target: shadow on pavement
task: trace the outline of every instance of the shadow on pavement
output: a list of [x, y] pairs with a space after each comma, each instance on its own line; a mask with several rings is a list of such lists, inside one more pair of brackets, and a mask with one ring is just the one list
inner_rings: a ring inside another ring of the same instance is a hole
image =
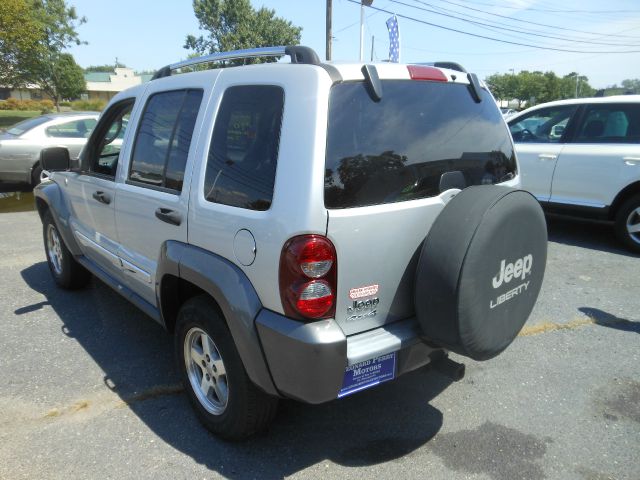
[[622, 331], [640, 333], [640, 322], [620, 318], [599, 309], [587, 307], [580, 307], [578, 310], [589, 317], [598, 325]]
[[631, 257], [640, 258], [640, 255], [632, 252], [624, 247], [615, 236], [612, 224], [572, 218], [556, 215], [546, 215], [549, 241], [574, 246], [607, 252]]
[[15, 311], [17, 316], [50, 304], [62, 322], [61, 333], [75, 339], [105, 372], [104, 383], [126, 402], [131, 410], [163, 441], [202, 464], [228, 478], [260, 477], [271, 478], [287, 476], [312, 466], [320, 476], [324, 470], [323, 459], [347, 466], [367, 466], [401, 458], [421, 447], [437, 434], [443, 423], [443, 414], [428, 403], [451, 384], [449, 379], [427, 369], [421, 369], [378, 387], [346, 398], [321, 405], [306, 405], [291, 401], [281, 401], [279, 413], [269, 431], [242, 443], [226, 443], [209, 434], [198, 422], [183, 394], [174, 395], [181, 391], [174, 361], [172, 338], [159, 326], [105, 285], [95, 279], [85, 290], [70, 292], [56, 288], [45, 261], [24, 269], [21, 274], [28, 286], [44, 295], [47, 301], [21, 307]]

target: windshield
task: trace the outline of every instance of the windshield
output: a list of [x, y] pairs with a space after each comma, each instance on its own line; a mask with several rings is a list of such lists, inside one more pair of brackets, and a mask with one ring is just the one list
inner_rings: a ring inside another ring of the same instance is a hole
[[50, 120], [50, 118], [46, 116], [41, 116], [39, 117], [33, 118], [25, 120], [15, 125], [11, 128], [7, 130], [7, 133], [17, 136], [19, 136], [32, 129]]
[[464, 186], [499, 183], [514, 177], [516, 168], [513, 146], [500, 112], [488, 92], [483, 89], [479, 92], [483, 101], [475, 104], [466, 84], [400, 80], [383, 81], [383, 95], [379, 102], [372, 101], [363, 82], [342, 83], [332, 87], [330, 101], [325, 180], [325, 204], [327, 208], [346, 208], [396, 202], [439, 195], [441, 178], [446, 172], [459, 172], [464, 178]]

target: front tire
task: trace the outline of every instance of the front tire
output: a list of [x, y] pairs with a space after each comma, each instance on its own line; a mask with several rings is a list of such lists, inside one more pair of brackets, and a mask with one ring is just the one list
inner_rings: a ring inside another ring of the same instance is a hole
[[275, 415], [278, 399], [259, 390], [250, 380], [245, 370], [230, 333], [216, 304], [206, 294], [188, 299], [178, 313], [176, 328], [176, 353], [179, 371], [187, 394], [200, 420], [207, 429], [222, 438], [230, 440], [239, 440], [254, 434], [266, 428]]
[[640, 252], [640, 195], [636, 195], [627, 200], [617, 211], [615, 221], [615, 231], [618, 238], [626, 247], [635, 252]]
[[43, 221], [43, 232], [45, 251], [49, 268], [52, 275], [57, 285], [62, 288], [70, 290], [80, 289], [85, 286], [91, 280], [91, 274], [73, 258], [73, 256], [64, 243], [57, 227], [50, 212], [48, 211], [44, 214]]

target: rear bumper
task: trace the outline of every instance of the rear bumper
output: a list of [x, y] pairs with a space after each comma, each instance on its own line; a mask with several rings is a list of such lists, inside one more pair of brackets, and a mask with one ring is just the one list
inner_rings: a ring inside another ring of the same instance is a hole
[[299, 322], [267, 310], [261, 310], [256, 319], [256, 325], [268, 366], [277, 389], [284, 396], [314, 404], [326, 402], [337, 398], [343, 384], [346, 367], [373, 358], [392, 352], [396, 352], [396, 377], [422, 366], [430, 362], [430, 355], [436, 350], [419, 340], [419, 327], [414, 318], [383, 326], [363, 333], [346, 337], [337, 323], [333, 320], [326, 320], [310, 323]]

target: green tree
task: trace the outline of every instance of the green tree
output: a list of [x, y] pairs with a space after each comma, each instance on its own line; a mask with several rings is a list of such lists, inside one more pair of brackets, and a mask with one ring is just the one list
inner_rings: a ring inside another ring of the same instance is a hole
[[116, 61], [115, 65], [92, 65], [85, 68], [84, 69], [85, 72], [96, 72], [109, 73], [113, 73], [115, 68], [126, 68], [126, 65], [120, 62]]
[[0, 86], [19, 87], [24, 85], [28, 80], [25, 75], [24, 66], [27, 59], [42, 54], [44, 48], [40, 42], [43, 32], [41, 23], [32, 15], [30, 0], [1, 0], [0, 5]]
[[78, 98], [81, 93], [86, 90], [86, 84], [83, 70], [75, 61], [72, 55], [67, 53], [61, 53], [49, 64], [41, 64], [44, 70], [40, 72], [33, 72], [37, 75], [39, 87], [52, 98], [59, 112], [59, 102], [63, 99], [71, 99]]
[[193, 0], [194, 13], [199, 23], [199, 28], [207, 33], [198, 37], [187, 35], [184, 48], [194, 50], [199, 54], [203, 54], [278, 45], [296, 45], [300, 43], [301, 27], [294, 26], [290, 21], [275, 16], [275, 11], [264, 7], [256, 10], [252, 7], [249, 0]]
[[634, 93], [640, 93], [640, 79], [626, 79], [624, 80], [623, 80], [621, 85], [625, 90], [626, 91], [630, 91]]
[[532, 72], [522, 71], [517, 74], [494, 74], [486, 78], [485, 81], [496, 98], [500, 100], [517, 100], [521, 108], [560, 99], [579, 97], [589, 97], [595, 95], [595, 90], [588, 83], [588, 77], [573, 72], [561, 78], [551, 71], [544, 72], [536, 71]]
[[28, 56], [21, 65], [24, 77], [27, 81], [38, 85], [52, 98], [59, 112], [59, 103], [62, 98], [73, 98], [86, 88], [81, 68], [77, 65], [70, 54], [63, 51], [73, 44], [79, 45], [83, 43], [79, 38], [76, 30], [77, 26], [86, 22], [85, 17], [78, 17], [75, 8], [66, 4], [65, 0], [30, 0], [32, 16], [41, 27], [40, 43], [42, 47], [33, 55]]

